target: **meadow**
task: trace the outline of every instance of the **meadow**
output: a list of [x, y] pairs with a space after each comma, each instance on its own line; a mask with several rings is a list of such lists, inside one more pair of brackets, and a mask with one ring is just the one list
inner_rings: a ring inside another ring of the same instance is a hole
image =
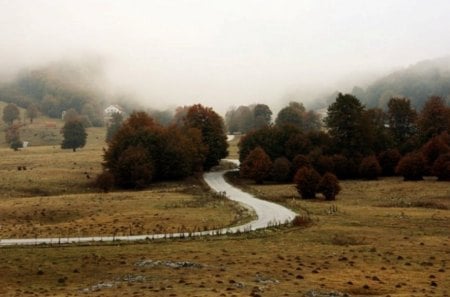
[[[257, 185], [247, 180], [238, 179], [231, 174], [228, 178], [239, 187], [262, 198], [288, 206], [297, 212], [301, 218], [296, 226], [283, 226], [251, 233], [210, 237], [159, 240], [130, 243], [119, 242], [61, 246], [0, 247], [0, 296], [298, 296], [450, 296], [450, 232], [450, 184], [428, 179], [418, 182], [404, 182], [399, 178], [387, 178], [376, 181], [341, 181], [342, 191], [335, 201], [301, 200], [292, 184], [271, 184]], [[99, 193], [90, 186], [92, 179], [101, 169], [104, 130], [89, 130], [88, 146], [74, 153], [61, 150], [58, 146], [32, 147], [16, 152], [6, 148], [1, 149], [1, 180], [0, 237], [41, 234], [63, 234], [68, 231], [85, 235], [98, 233], [155, 231], [162, 225], [168, 230], [176, 230], [183, 227], [228, 224], [248, 219], [251, 215], [234, 216], [239, 207], [225, 201], [222, 197], [209, 193], [199, 181], [189, 180], [180, 182], [156, 184], [146, 191]], [[26, 166], [27, 170], [17, 170], [18, 165]]]

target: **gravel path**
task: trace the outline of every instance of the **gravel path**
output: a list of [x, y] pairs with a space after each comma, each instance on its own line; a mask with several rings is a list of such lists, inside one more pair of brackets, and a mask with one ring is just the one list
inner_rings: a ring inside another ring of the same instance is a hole
[[[207, 231], [188, 233], [151, 234], [128, 236], [111, 236], [81, 237], [59, 238], [40, 238], [18, 239], [0, 239], [0, 246], [23, 245], [54, 244], [78, 243], [89, 242], [114, 241], [116, 240], [125, 241], [137, 241], [149, 239], [178, 238], [193, 236], [199, 236], [216, 235], [228, 233], [247, 232], [268, 227], [272, 225], [285, 223], [290, 221], [294, 218], [296, 214], [283, 206], [256, 198], [250, 194], [246, 193], [226, 182], [223, 175], [230, 170], [225, 170], [221, 171], [204, 173], [204, 180], [214, 191], [225, 194], [230, 199], [238, 202], [256, 213], [257, 219], [246, 224], [234, 227]], [[238, 160], [226, 160], [237, 164]]]

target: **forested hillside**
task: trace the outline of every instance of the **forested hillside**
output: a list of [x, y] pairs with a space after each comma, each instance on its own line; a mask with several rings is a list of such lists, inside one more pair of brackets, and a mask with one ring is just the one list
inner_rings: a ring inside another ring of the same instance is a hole
[[405, 97], [409, 98], [413, 107], [419, 110], [428, 98], [435, 95], [444, 98], [449, 102], [450, 94], [450, 56], [431, 60], [422, 61], [405, 69], [394, 72], [378, 80], [371, 84], [365, 89], [358, 87], [354, 87], [351, 93], [369, 107], [373, 107], [386, 108], [388, 100], [393, 97]]
[[86, 117], [93, 126], [99, 126], [103, 125], [103, 112], [102, 110], [104, 98], [94, 82], [97, 75], [95, 67], [76, 65], [66, 62], [62, 62], [48, 65], [30, 70], [25, 70], [20, 72], [15, 79], [7, 83], [0, 83], [0, 100], [9, 103], [14, 103], [20, 107], [27, 108], [31, 105], [36, 106], [41, 113], [52, 118], [60, 118], [63, 111], [73, 108], [79, 113]]

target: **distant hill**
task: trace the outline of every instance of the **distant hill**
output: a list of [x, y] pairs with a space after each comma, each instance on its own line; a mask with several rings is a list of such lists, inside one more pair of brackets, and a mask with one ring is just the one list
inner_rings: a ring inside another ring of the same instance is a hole
[[428, 98], [433, 95], [441, 96], [449, 101], [450, 95], [450, 56], [441, 58], [422, 61], [406, 68], [392, 73], [375, 81], [365, 89], [358, 87], [353, 87], [352, 94], [362, 101], [368, 107], [376, 107], [385, 108], [390, 98], [398, 96], [401, 97], [406, 97], [410, 99], [413, 107], [420, 109]]
[[0, 101], [10, 103], [14, 103], [20, 107], [27, 108], [31, 103], [38, 107], [42, 114], [52, 118], [60, 118], [63, 111], [73, 108], [88, 118], [92, 125], [97, 126], [103, 125], [103, 97], [100, 91], [96, 86], [96, 78], [98, 75], [95, 68], [88, 65], [77, 64], [68, 62], [59, 62], [50, 64], [34, 69], [21, 71], [13, 81], [5, 83], [0, 83]]

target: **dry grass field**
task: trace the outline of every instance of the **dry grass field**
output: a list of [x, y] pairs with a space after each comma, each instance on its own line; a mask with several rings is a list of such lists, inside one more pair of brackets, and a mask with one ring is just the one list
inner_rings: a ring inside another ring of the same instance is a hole
[[[0, 296], [269, 296], [381, 296], [385, 297], [428, 296], [450, 296], [450, 185], [429, 179], [421, 182], [404, 182], [397, 178], [383, 179], [379, 181], [345, 181], [341, 183], [343, 189], [334, 202], [300, 200], [293, 185], [258, 185], [230, 177], [238, 186], [263, 198], [289, 206], [303, 216], [304, 224], [296, 227], [279, 227], [247, 234], [187, 239], [148, 241], [133, 244], [120, 242], [91, 245], [10, 247], [0, 248]], [[100, 141], [75, 153], [61, 150], [57, 147], [39, 147], [18, 152], [3, 148], [0, 164], [1, 178], [0, 230], [10, 229], [1, 234], [16, 234], [21, 228], [51, 234], [69, 230], [91, 234], [98, 232], [129, 232], [159, 229], [158, 225], [164, 225], [166, 229], [175, 230], [183, 224], [193, 224], [202, 227], [206, 219], [211, 226], [219, 222], [235, 222], [233, 205], [227, 206], [222, 199], [215, 200], [187, 182], [159, 184], [143, 192], [99, 194], [91, 191], [86, 173], [93, 176], [100, 170], [101, 146]], [[27, 167], [27, 171], [17, 171], [18, 161]], [[39, 179], [44, 172], [54, 172], [45, 178]], [[95, 133], [89, 133], [96, 140]]]
[[101, 166], [105, 135], [105, 128], [89, 128], [87, 145], [76, 152], [61, 149], [59, 145], [49, 146], [33, 146], [17, 151], [6, 148], [0, 148], [0, 198], [0, 238], [71, 237], [99, 235], [103, 236], [160, 233], [168, 233], [209, 229], [229, 226], [248, 221], [252, 217], [244, 208], [221, 197], [207, 192], [200, 181], [193, 179], [180, 182], [160, 183], [145, 191], [131, 192], [116, 192], [104, 194], [92, 187], [92, 182], [101, 170]]

